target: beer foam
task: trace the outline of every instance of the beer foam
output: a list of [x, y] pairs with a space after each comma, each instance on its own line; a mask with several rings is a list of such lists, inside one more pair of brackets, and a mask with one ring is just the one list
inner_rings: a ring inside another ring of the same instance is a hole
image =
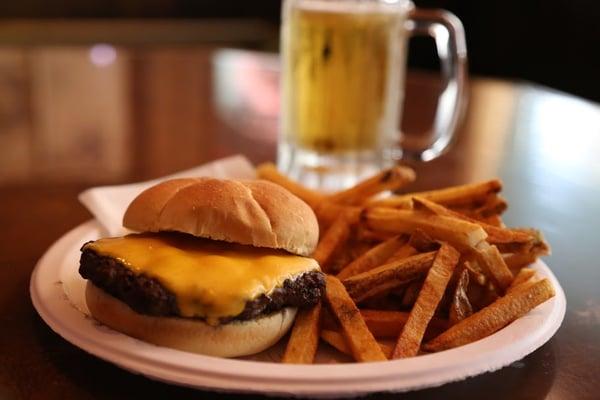
[[296, 3], [296, 8], [300, 10], [304, 10], [324, 12], [343, 13], [396, 13], [412, 8], [412, 3], [408, 0], [382, 0], [378, 1], [352, 0], [341, 1], [323, 0], [301, 0]]

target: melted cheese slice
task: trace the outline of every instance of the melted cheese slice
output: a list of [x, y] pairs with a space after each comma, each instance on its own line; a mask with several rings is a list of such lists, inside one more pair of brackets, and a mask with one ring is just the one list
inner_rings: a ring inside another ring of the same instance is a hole
[[318, 263], [314, 259], [293, 255], [281, 250], [254, 247], [213, 241], [175, 233], [163, 233], [159, 234], [136, 234], [118, 238], [106, 238], [87, 244], [86, 248], [92, 249], [98, 254], [115, 258], [135, 273], [142, 274], [156, 279], [165, 287], [175, 294], [181, 315], [185, 317], [203, 317], [210, 323], [218, 323], [219, 318], [236, 316], [242, 312], [247, 301], [251, 300], [264, 293], [269, 294], [287, 279], [304, 272], [319, 269]]

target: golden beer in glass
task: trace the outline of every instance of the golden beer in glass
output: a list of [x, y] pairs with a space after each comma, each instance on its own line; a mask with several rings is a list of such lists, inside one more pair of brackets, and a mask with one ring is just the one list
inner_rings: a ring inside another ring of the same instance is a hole
[[380, 132], [394, 130], [398, 116], [399, 106], [389, 107], [397, 104], [400, 85], [400, 70], [394, 67], [401, 56], [400, 33], [402, 20], [397, 13], [375, 7], [359, 12], [351, 8], [314, 6], [309, 5], [290, 10], [286, 62], [289, 69], [284, 86], [291, 92], [285, 99], [288, 111], [284, 130], [298, 146], [304, 149], [325, 153], [339, 153], [369, 150], [380, 145]]
[[398, 147], [400, 114], [403, 95], [407, 37], [411, 34], [406, 22], [413, 7], [409, 0], [286, 0], [284, 4], [281, 43], [282, 65], [282, 105], [278, 154], [279, 169], [313, 187], [332, 190], [347, 186], [364, 177], [392, 164], [402, 156]]

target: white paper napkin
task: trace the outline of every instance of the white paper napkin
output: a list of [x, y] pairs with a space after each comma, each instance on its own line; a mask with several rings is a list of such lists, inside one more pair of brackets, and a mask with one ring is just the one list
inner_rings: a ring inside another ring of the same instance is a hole
[[119, 236], [128, 232], [122, 225], [123, 214], [131, 201], [141, 192], [147, 188], [165, 179], [206, 176], [221, 178], [250, 179], [255, 178], [255, 169], [248, 159], [241, 155], [233, 156], [213, 161], [209, 163], [170, 175], [148, 181], [123, 185], [97, 187], [88, 189], [79, 194], [79, 200], [95, 217], [106, 231], [108, 236]]

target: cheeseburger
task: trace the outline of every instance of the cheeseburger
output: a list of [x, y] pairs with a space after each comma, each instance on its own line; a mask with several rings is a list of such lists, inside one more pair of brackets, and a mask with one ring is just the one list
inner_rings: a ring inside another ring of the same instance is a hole
[[101, 239], [83, 244], [79, 272], [87, 280], [86, 301], [91, 314], [100, 322], [123, 333], [155, 344], [198, 353], [226, 357], [236, 357], [260, 352], [277, 342], [290, 328], [298, 308], [314, 306], [324, 293], [324, 277], [317, 262], [309, 257], [316, 245], [319, 233], [316, 217], [309, 206], [280, 186], [264, 181], [243, 181], [196, 178], [168, 180], [148, 189], [135, 198], [126, 211], [123, 221], [125, 227], [137, 232], [123, 237]]

